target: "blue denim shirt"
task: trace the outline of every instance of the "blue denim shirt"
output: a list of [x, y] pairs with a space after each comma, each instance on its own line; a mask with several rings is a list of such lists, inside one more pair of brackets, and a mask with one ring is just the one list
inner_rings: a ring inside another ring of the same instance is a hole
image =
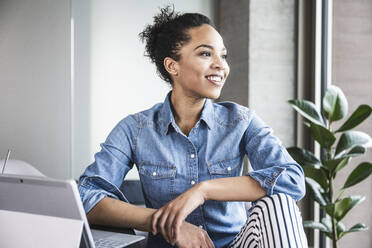
[[[231, 102], [214, 103], [210, 100], [206, 100], [200, 119], [187, 136], [182, 133], [175, 121], [171, 110], [170, 99], [170, 92], [163, 103], [157, 104], [150, 109], [124, 118], [112, 131], [105, 142], [101, 146], [101, 151], [95, 154], [95, 162], [88, 167], [80, 178], [79, 183], [79, 190], [86, 213], [90, 211], [103, 197], [107, 196], [126, 201], [125, 197], [119, 189], [127, 173], [135, 164], [138, 169], [147, 207], [158, 209], [197, 183], [207, 180], [225, 177], [235, 177], [241, 175], [244, 155], [248, 155], [253, 171], [247, 174], [257, 180], [269, 195], [282, 192], [289, 195], [297, 201], [305, 195], [304, 177], [302, 169], [289, 155], [279, 140], [272, 134], [272, 130], [262, 122], [252, 110]], [[203, 228], [207, 231], [216, 247], [223, 247], [229, 244], [244, 224], [247, 217], [243, 202], [228, 202], [206, 201], [203, 205], [197, 208], [187, 217], [186, 221]], [[159, 234], [155, 236], [149, 234], [149, 247], [171, 247]], [[251, 190], [248, 188], [236, 190]]]

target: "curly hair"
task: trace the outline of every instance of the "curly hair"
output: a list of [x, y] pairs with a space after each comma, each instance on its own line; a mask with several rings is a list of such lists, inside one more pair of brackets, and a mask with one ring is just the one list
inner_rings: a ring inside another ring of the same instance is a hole
[[173, 83], [171, 77], [165, 68], [163, 62], [166, 57], [169, 57], [177, 61], [179, 61], [181, 57], [179, 53], [180, 48], [191, 39], [190, 35], [187, 33], [188, 29], [206, 24], [213, 25], [209, 18], [199, 13], [187, 13], [181, 14], [174, 11], [174, 7], [168, 6], [160, 9], [160, 13], [153, 17], [154, 21], [152, 25], [147, 25], [143, 31], [139, 35], [141, 41], [146, 43], [145, 52], [145, 56], [149, 57], [151, 61], [156, 65], [159, 76], [164, 80], [172, 85]]

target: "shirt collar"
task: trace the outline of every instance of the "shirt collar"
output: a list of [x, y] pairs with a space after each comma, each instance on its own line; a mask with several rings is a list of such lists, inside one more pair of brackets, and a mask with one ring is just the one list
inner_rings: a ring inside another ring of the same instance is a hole
[[206, 99], [201, 115], [200, 119], [204, 121], [210, 129], [212, 129], [214, 125], [214, 109], [212, 100], [208, 99]]
[[161, 110], [160, 114], [162, 121], [160, 125], [161, 131], [161, 133], [165, 135], [168, 132], [170, 124], [173, 123], [174, 123], [174, 118], [171, 109], [170, 97], [172, 92], [171, 90], [167, 95], [164, 101], [163, 106]]
[[[169, 126], [172, 124], [173, 128], [177, 129], [177, 126], [175, 122], [173, 114], [171, 109], [171, 105], [170, 98], [172, 91], [170, 91], [167, 95], [164, 101], [163, 106], [160, 113], [162, 121], [160, 125], [161, 131], [161, 133], [165, 135], [167, 134], [169, 130]], [[210, 129], [213, 128], [214, 124], [214, 110], [212, 101], [210, 99], [206, 99], [201, 115], [200, 120], [203, 120], [207, 125]]]

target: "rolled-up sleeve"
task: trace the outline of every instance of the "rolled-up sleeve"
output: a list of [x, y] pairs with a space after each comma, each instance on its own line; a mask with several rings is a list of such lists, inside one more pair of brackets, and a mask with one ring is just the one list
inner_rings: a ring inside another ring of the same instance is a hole
[[247, 174], [260, 183], [268, 195], [279, 193], [287, 194], [297, 201], [301, 199], [305, 194], [305, 189], [304, 174], [301, 166], [296, 163], [281, 144], [280, 140], [273, 135], [272, 129], [265, 124], [252, 110], [248, 114], [249, 124], [244, 136], [245, 142], [245, 149], [253, 170]]
[[128, 116], [119, 123], [111, 132], [104, 143], [101, 146], [101, 150], [95, 154], [95, 161], [90, 165], [86, 169], [79, 179], [78, 187], [85, 211], [87, 213], [103, 198], [107, 196], [124, 201], [128, 201], [119, 189], [123, 181], [125, 176], [133, 166], [133, 159], [135, 150], [136, 130], [136, 121], [134, 116]]

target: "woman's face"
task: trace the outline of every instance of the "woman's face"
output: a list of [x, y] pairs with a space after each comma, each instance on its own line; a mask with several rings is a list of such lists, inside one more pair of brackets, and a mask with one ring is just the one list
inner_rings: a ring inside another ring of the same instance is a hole
[[229, 67], [226, 60], [227, 52], [220, 34], [210, 25], [205, 24], [199, 27], [189, 29], [188, 33], [191, 37], [190, 41], [182, 46], [179, 52], [181, 59], [175, 63], [175, 68], [178, 74], [173, 77], [173, 91], [181, 91], [186, 96], [197, 98], [205, 98], [216, 99], [220, 96], [221, 90], [229, 73]]

